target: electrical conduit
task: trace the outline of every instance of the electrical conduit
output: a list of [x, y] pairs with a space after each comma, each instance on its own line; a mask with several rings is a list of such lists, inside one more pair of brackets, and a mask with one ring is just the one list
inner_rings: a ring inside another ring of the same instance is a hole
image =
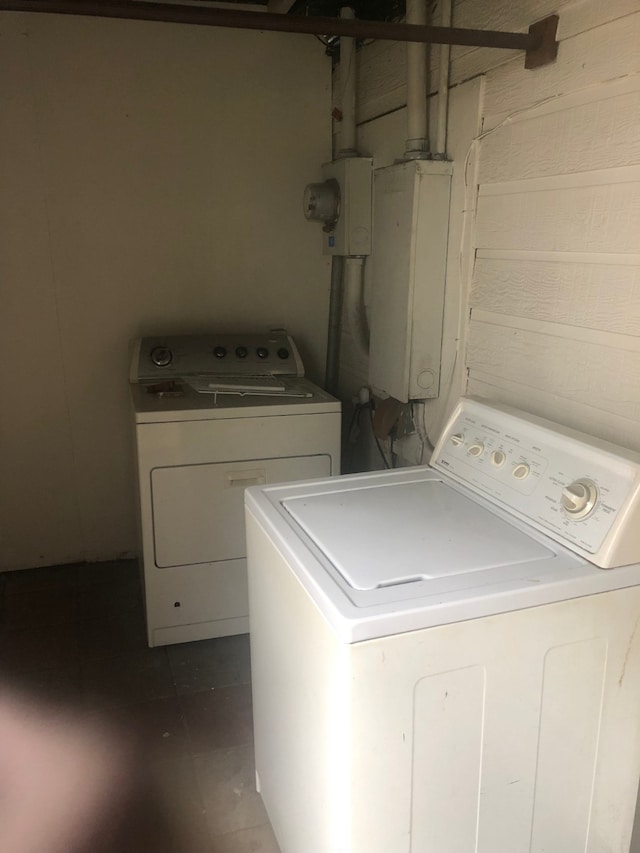
[[[342, 36], [340, 40], [340, 64], [339, 75], [341, 91], [341, 107], [342, 117], [340, 135], [340, 148], [337, 154], [337, 158], [357, 156], [356, 139], [356, 73], [355, 38]], [[340, 19], [355, 19], [355, 14], [354, 8], [344, 5], [340, 10]]]
[[344, 290], [344, 310], [347, 328], [354, 341], [358, 356], [367, 359], [369, 351], [369, 329], [364, 300], [364, 273], [365, 257], [348, 257], [345, 259], [344, 276], [345, 283]]
[[[342, 115], [340, 134], [340, 147], [336, 156], [340, 158], [357, 156], [356, 139], [356, 105], [355, 42], [354, 38], [342, 36], [340, 40], [340, 62], [339, 77], [341, 93], [340, 103]], [[345, 258], [334, 254], [332, 258], [325, 380], [326, 389], [333, 395], [337, 395], [340, 363], [340, 348], [341, 326], [345, 286]], [[343, 6], [340, 11], [340, 17], [344, 19], [355, 19], [355, 10], [349, 6]]]
[[[427, 44], [413, 43], [407, 43], [407, 135], [405, 155], [405, 159], [419, 159], [428, 157], [430, 150], [427, 102]], [[407, 0], [406, 7], [406, 20], [408, 24], [426, 25], [427, 19], [426, 0]]]
[[[451, 45], [440, 45], [439, 83], [438, 88], [438, 108], [436, 150], [435, 156], [439, 159], [446, 159], [447, 128], [448, 116], [450, 61]], [[446, 27], [451, 27], [452, 19], [452, 0], [442, 0], [442, 19], [441, 26]]]
[[331, 277], [326, 361], [325, 374], [325, 385], [328, 392], [333, 395], [337, 396], [340, 359], [340, 343], [343, 300], [344, 256], [333, 256], [331, 266]]

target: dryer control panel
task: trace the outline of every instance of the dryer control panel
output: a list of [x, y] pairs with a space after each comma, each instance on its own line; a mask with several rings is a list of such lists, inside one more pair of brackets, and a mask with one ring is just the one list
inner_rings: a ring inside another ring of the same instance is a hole
[[431, 464], [465, 486], [518, 516], [600, 567], [606, 568], [640, 562], [640, 455], [633, 452], [526, 413], [464, 397], [458, 404], [433, 453]]
[[142, 338], [136, 342], [131, 362], [130, 381], [134, 383], [174, 380], [197, 376], [218, 377], [226, 376], [245, 377], [289, 376], [294, 377], [304, 377], [304, 368], [297, 348], [291, 336], [281, 330], [265, 334], [222, 334], [171, 336]]

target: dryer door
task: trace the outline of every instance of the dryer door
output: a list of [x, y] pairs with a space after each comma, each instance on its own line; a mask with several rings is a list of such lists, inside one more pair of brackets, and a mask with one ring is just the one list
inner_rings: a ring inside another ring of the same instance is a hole
[[245, 488], [252, 485], [268, 484], [330, 476], [331, 472], [331, 460], [329, 455], [319, 454], [308, 456], [163, 467], [152, 469], [151, 476], [155, 563], [159, 568], [164, 568], [242, 558], [245, 554], [243, 499]]

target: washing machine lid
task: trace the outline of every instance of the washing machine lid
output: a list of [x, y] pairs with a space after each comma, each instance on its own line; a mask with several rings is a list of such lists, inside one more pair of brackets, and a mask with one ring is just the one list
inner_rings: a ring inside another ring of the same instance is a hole
[[[389, 589], [401, 585], [450, 576], [476, 575], [491, 569], [555, 558], [553, 551], [441, 480], [435, 478], [409, 483], [396, 483], [383, 488], [374, 485], [357, 489], [292, 498], [282, 502], [283, 507], [330, 562], [351, 589], [365, 591]], [[468, 583], [475, 584], [477, 579], [471, 576]]]
[[[610, 571], [600, 569], [484, 497], [476, 495], [441, 472], [423, 467], [246, 489], [245, 496], [250, 537], [255, 520], [341, 641], [351, 643], [563, 601], [640, 584], [640, 564], [619, 567]], [[263, 570], [261, 545], [249, 559], [249, 573]]]

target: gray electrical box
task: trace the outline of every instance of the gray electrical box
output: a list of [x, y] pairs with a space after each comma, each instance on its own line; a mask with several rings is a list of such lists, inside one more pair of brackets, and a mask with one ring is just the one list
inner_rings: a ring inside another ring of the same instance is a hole
[[307, 219], [323, 222], [323, 253], [330, 255], [353, 256], [363, 256], [371, 254], [372, 224], [372, 159], [365, 156], [339, 159], [323, 165], [324, 183], [309, 184], [305, 189], [304, 202], [304, 211]]
[[400, 163], [374, 171], [374, 201], [375, 217], [372, 262], [372, 290], [369, 381], [375, 391], [402, 401], [437, 397], [439, 393], [441, 352], [452, 164], [446, 161], [417, 160]]

